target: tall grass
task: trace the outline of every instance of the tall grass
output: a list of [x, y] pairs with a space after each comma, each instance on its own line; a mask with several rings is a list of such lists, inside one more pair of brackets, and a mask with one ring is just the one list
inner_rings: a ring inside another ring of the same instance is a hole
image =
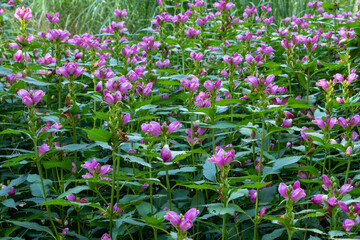
[[45, 22], [45, 13], [49, 12], [50, 13], [60, 12], [60, 20], [58, 24], [61, 28], [66, 29], [73, 33], [82, 33], [86, 32], [95, 33], [100, 33], [101, 29], [102, 28], [110, 23], [111, 19], [114, 20], [113, 12], [117, 8], [121, 9], [126, 8], [128, 12], [127, 21], [127, 27], [130, 33], [137, 33], [145, 28], [149, 26], [149, 20], [155, 16], [157, 7], [156, 0], [33, 0], [31, 4], [32, 9], [36, 12], [37, 23], [34, 27], [42, 31], [46, 30], [48, 26]]
[[[73, 33], [81, 33], [88, 32], [93, 34], [100, 33], [102, 27], [108, 24], [114, 18], [113, 13], [116, 8], [122, 9], [126, 8], [128, 12], [127, 25], [131, 34], [138, 34], [150, 25], [148, 21], [156, 16], [157, 0], [34, 0], [30, 0], [32, 9], [36, 12], [37, 23], [34, 27], [39, 30], [45, 31], [48, 27], [44, 20], [47, 12], [51, 13], [60, 12], [61, 18], [59, 25], [61, 28], [66, 29]], [[237, 15], [241, 16], [246, 5], [251, 5], [260, 6], [260, 4], [270, 4], [273, 10], [272, 15], [278, 20], [294, 15], [301, 16], [305, 13], [309, 0], [233, 0], [238, 7], [238, 11]], [[355, 10], [357, 0], [347, 0], [347, 5], [351, 7]], [[205, 0], [209, 8], [217, 0]], [[170, 5], [175, 1], [167, 0], [166, 2]], [[191, 1], [183, 1], [183, 6], [186, 7], [186, 2], [192, 2]], [[327, 1], [334, 2], [332, 0]]]

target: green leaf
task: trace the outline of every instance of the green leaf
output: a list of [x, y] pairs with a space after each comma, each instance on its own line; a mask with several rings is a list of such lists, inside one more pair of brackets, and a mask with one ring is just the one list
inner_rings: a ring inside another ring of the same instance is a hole
[[89, 140], [90, 139], [96, 141], [104, 142], [108, 142], [112, 136], [112, 134], [108, 131], [101, 129], [83, 129], [84, 131], [88, 133]]
[[56, 159], [52, 159], [49, 161], [42, 161], [42, 165], [43, 165], [45, 169], [58, 168], [66, 169], [68, 170], [72, 170], [73, 166], [72, 165], [72, 161], [69, 159], [67, 159], [63, 161], [57, 161]]
[[26, 174], [22, 175], [18, 178], [11, 181], [9, 185], [7, 185], [7, 187], [1, 190], [0, 191], [0, 196], [4, 196], [7, 195], [7, 191], [8, 193], [11, 189], [11, 187], [16, 186], [22, 183], [27, 179], [29, 174]]
[[88, 149], [88, 147], [91, 145], [87, 144], [70, 144], [68, 145], [67, 145], [63, 147], [56, 149], [59, 150], [64, 150], [62, 151], [69, 152], [76, 151]]
[[333, 230], [334, 231], [329, 231], [329, 235], [333, 238], [334, 237], [339, 237], [344, 236], [347, 234], [345, 232]]
[[28, 222], [12, 221], [7, 221], [15, 225], [26, 228], [32, 230], [40, 231], [41, 232], [45, 232], [49, 234], [53, 237], [55, 238], [55, 237], [52, 232], [48, 227], [42, 226], [36, 223], [32, 222]]
[[15, 201], [11, 198], [7, 199], [1, 202], [4, 206], [11, 208], [17, 209], [16, 206], [16, 205]]
[[273, 240], [278, 238], [283, 235], [283, 234], [285, 230], [285, 228], [279, 228], [281, 229], [276, 229], [272, 232], [268, 234], [265, 234], [262, 238], [262, 240]]
[[78, 193], [82, 191], [92, 189], [88, 186], [77, 186], [75, 187], [70, 189], [58, 196], [58, 199], [61, 199], [65, 197], [70, 194], [74, 194]]
[[17, 135], [21, 133], [20, 132], [16, 130], [8, 129], [5, 130], [1, 132], [0, 131], [0, 135], [7, 134], [13, 134]]
[[[196, 171], [196, 167], [181, 167], [183, 168], [173, 170], [169, 170], [168, 173], [170, 175], [176, 175], [180, 173], [196, 172], [194, 171]], [[158, 176], [165, 176], [166, 174], [166, 172], [164, 171], [160, 171], [158, 174]]]
[[30, 77], [24, 77], [26, 78], [22, 78], [21, 81], [37, 86], [47, 86], [54, 85], [54, 83], [49, 83], [40, 81]]
[[272, 168], [268, 167], [265, 167], [264, 170], [264, 176], [271, 174], [276, 174], [280, 173], [280, 170], [286, 166], [293, 164], [299, 161], [302, 157], [303, 156], [293, 156], [291, 157], [287, 157], [273, 160], [270, 162], [268, 163], [273, 163], [273, 167]]
[[84, 203], [72, 202], [62, 199], [54, 199], [49, 201], [48, 201], [41, 204], [42, 205], [50, 205], [67, 206], [78, 206], [83, 207], [87, 206], [95, 208], [100, 210], [105, 211], [99, 204], [95, 203]]
[[209, 161], [205, 161], [204, 165], [203, 166], [203, 174], [205, 178], [211, 181], [216, 182], [217, 182], [216, 171], [216, 165], [213, 163]]
[[318, 229], [314, 229], [306, 228], [307, 229], [303, 228], [294, 228], [294, 230], [299, 231], [304, 231], [304, 232], [308, 231], [323, 235], [327, 235], [327, 234]]
[[226, 207], [221, 203], [217, 203], [213, 204], [210, 204], [206, 205], [208, 209], [209, 213], [216, 215], [223, 215], [228, 214], [232, 215], [236, 212], [244, 212], [238, 205], [234, 204], [230, 204]]
[[237, 199], [241, 197], [249, 195], [248, 194], [248, 189], [243, 189], [240, 188], [236, 189], [232, 191], [228, 200], [229, 203], [232, 200]]
[[146, 161], [142, 158], [134, 156], [128, 155], [121, 155], [125, 160], [133, 163], [136, 163], [143, 166], [150, 167], [152, 166], [149, 163], [145, 162]]

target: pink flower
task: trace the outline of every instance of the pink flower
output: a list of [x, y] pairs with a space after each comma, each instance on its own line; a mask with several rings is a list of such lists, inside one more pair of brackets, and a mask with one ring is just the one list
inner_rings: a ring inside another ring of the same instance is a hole
[[257, 78], [253, 76], [250, 76], [244, 80], [249, 83], [255, 87], [255, 89], [258, 85], [259, 87], [259, 83]]
[[161, 127], [159, 123], [154, 121], [151, 121], [149, 124], [149, 132], [156, 137], [159, 137], [159, 135], [161, 131]]
[[23, 58], [23, 54], [21, 50], [18, 50], [14, 55], [15, 62], [20, 62]]
[[327, 202], [330, 207], [334, 207], [336, 203], [337, 199], [334, 197], [330, 197]]
[[127, 13], [126, 9], [123, 9], [122, 11], [118, 9], [115, 9], [114, 14], [117, 18], [122, 18], [126, 17]]
[[170, 125], [168, 127], [167, 132], [172, 133], [176, 130], [181, 128], [183, 126], [178, 122], [177, 121], [175, 122], [170, 123]]
[[283, 119], [282, 127], [285, 128], [291, 128], [292, 124], [292, 119], [285, 119], [284, 121]]
[[180, 223], [181, 220], [179, 216], [176, 212], [172, 211], [168, 211], [164, 217], [164, 219], [168, 220], [174, 227], [177, 227]]
[[351, 191], [353, 188], [353, 186], [349, 184], [345, 184], [340, 188], [339, 192], [341, 196], [343, 196], [347, 193]]
[[102, 235], [101, 240], [112, 240], [111, 236], [108, 234], [106, 233]]
[[212, 81], [210, 80], [208, 80], [204, 82], [204, 87], [210, 92], [212, 92], [215, 88], [215, 87]]
[[70, 194], [66, 196], [67, 200], [71, 202], [76, 202], [76, 196], [74, 194]]
[[193, 225], [192, 221], [186, 218], [180, 222], [179, 227], [180, 230], [185, 232], [186, 231], [190, 229]]
[[349, 209], [347, 205], [343, 202], [342, 201], [338, 201], [337, 203], [340, 209], [345, 213], [349, 213]]
[[46, 18], [48, 22], [53, 23], [57, 23], [59, 20], [59, 12], [55, 13], [53, 17], [51, 14], [47, 13], [46, 14]]
[[193, 219], [201, 212], [195, 208], [191, 208], [191, 209], [187, 211], [184, 215], [184, 218], [189, 219], [187, 220], [193, 221]]
[[50, 148], [47, 144], [44, 144], [40, 146], [38, 150], [38, 152], [39, 156], [40, 156], [46, 153]]
[[266, 208], [262, 208], [259, 213], [259, 216], [262, 217], [265, 215], [267, 209]]
[[27, 21], [31, 19], [32, 17], [32, 13], [30, 8], [27, 8], [23, 10], [23, 9], [19, 7], [15, 11], [14, 17], [20, 21]]
[[112, 105], [114, 102], [114, 98], [108, 91], [104, 96], [104, 101], [110, 105]]
[[197, 61], [201, 61], [204, 56], [201, 52], [197, 53], [193, 51], [194, 52], [191, 52], [190, 56], [192, 59]]
[[347, 232], [349, 232], [351, 229], [355, 224], [355, 223], [354, 221], [350, 219], [345, 219], [347, 220], [344, 220], [342, 225], [343, 227], [346, 231]]
[[250, 197], [250, 201], [253, 202], [257, 201], [256, 200], [257, 194], [257, 190], [253, 189], [251, 190], [249, 190], [248, 197]]
[[352, 154], [352, 148], [350, 145], [346, 150], [344, 154], [344, 156], [348, 156]]
[[283, 196], [284, 198], [288, 198], [287, 194], [287, 190], [288, 186], [284, 183], [280, 183], [278, 187], [278, 191], [282, 197]]
[[325, 201], [323, 200], [325, 200], [327, 199], [327, 195], [319, 194], [315, 195], [311, 200], [311, 202], [313, 202], [315, 204], [319, 205]]
[[323, 90], [327, 90], [329, 87], [328, 82], [325, 80], [319, 80], [316, 84], [316, 86], [319, 86], [323, 88]]
[[73, 63], [69, 62], [71, 63], [65, 63], [65, 65], [63, 67], [59, 67], [56, 72], [58, 72], [56, 73], [65, 77], [72, 77], [76, 78], [80, 76], [82, 74], [88, 70], [83, 67], [78, 67], [78, 63]]
[[295, 202], [296, 202], [305, 197], [306, 195], [306, 194], [304, 190], [305, 189], [299, 188], [298, 188], [294, 190], [293, 191], [291, 195], [291, 200]]
[[233, 149], [228, 151], [226, 151], [221, 148], [215, 155], [211, 155], [213, 156], [207, 160], [214, 163], [215, 163], [218, 168], [222, 168], [227, 165], [229, 165], [233, 160], [234, 162], [235, 152]]
[[128, 121], [129, 123], [129, 121], [131, 117], [130, 113], [128, 113], [124, 115], [122, 123], [124, 126]]
[[168, 162], [172, 160], [172, 155], [168, 145], [167, 143], [162, 149], [160, 153], [161, 157], [162, 158], [164, 162]]

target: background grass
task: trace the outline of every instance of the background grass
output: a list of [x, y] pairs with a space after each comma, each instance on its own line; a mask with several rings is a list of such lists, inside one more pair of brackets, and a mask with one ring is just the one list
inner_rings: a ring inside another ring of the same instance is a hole
[[[157, 12], [157, 0], [30, 0], [29, 3], [35, 14], [37, 21], [34, 27], [39, 30], [46, 31], [48, 26], [45, 20], [45, 13], [51, 13], [60, 12], [60, 17], [59, 28], [67, 29], [72, 33], [80, 33], [88, 32], [93, 34], [100, 33], [102, 27], [108, 25], [111, 20], [114, 20], [113, 12], [117, 8], [121, 9], [126, 8], [128, 12], [127, 23], [127, 27], [132, 34], [136, 34], [150, 26], [150, 20], [153, 19]], [[233, 0], [238, 7], [236, 15], [241, 16], [246, 5], [251, 5], [260, 6], [260, 4], [270, 4], [273, 10], [273, 14], [276, 20], [280, 20], [288, 16], [302, 16], [305, 12], [309, 0], [251, 0]], [[358, 8], [356, 4], [357, 0], [346, 0], [348, 6], [354, 11]], [[173, 6], [175, 2], [181, 2], [181, 0], [167, 0], [166, 3]], [[208, 7], [217, 0], [205, 0]], [[182, 4], [185, 6], [187, 2], [193, 2], [184, 0]], [[334, 0], [328, 0], [330, 3]]]

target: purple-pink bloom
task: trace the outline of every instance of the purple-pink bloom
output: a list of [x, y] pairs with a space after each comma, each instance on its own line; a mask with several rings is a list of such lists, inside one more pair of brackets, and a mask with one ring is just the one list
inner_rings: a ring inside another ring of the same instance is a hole
[[306, 195], [305, 191], [303, 190], [305, 189], [300, 188], [296, 188], [296, 190], [295, 188], [291, 194], [291, 200], [295, 202], [296, 202], [305, 197]]
[[284, 198], [288, 198], [287, 194], [287, 190], [288, 186], [284, 183], [280, 183], [278, 187], [278, 191], [282, 197], [283, 196]]
[[355, 224], [355, 222], [351, 219], [347, 219], [345, 220], [344, 220], [342, 225], [345, 230], [347, 231], [345, 232], [349, 232], [351, 229]]
[[102, 235], [101, 240], [112, 240], [111, 236], [107, 233], [106, 233]]
[[178, 213], [177, 213], [173, 211], [169, 211], [169, 213], [168, 211], [164, 217], [164, 219], [168, 220], [174, 227], [176, 227], [180, 224], [180, 220], [181, 221], [179, 216]]
[[66, 196], [67, 200], [71, 202], [76, 202], [76, 196], [74, 194], [70, 194]]
[[179, 225], [179, 228], [180, 230], [185, 232], [186, 231], [190, 229], [193, 225], [192, 221], [186, 218], [183, 218], [185, 219], [181, 221]]
[[255, 89], [258, 85], [259, 87], [259, 82], [257, 78], [253, 76], [250, 76], [245, 79], [245, 81], [249, 83], [255, 87]]
[[326, 200], [327, 199], [327, 195], [319, 194], [315, 195], [311, 200], [311, 202], [313, 202], [315, 204], [319, 205], [323, 203], [325, 199]]
[[189, 219], [187, 220], [193, 221], [193, 219], [201, 212], [195, 208], [191, 208], [191, 209], [187, 211], [184, 215], [184, 218]]
[[46, 153], [50, 148], [47, 144], [44, 144], [40, 146], [38, 150], [38, 152], [39, 156], [40, 156]]
[[340, 209], [345, 213], [349, 213], [349, 209], [347, 205], [342, 201], [338, 201], [337, 203]]
[[323, 80], [319, 80], [316, 84], [316, 86], [319, 86], [323, 88], [323, 90], [327, 90], [329, 87], [329, 85], [327, 81], [322, 79]]
[[340, 188], [339, 193], [342, 197], [343, 196], [347, 193], [351, 191], [353, 188], [354, 187], [350, 184], [345, 184]]
[[178, 122], [177, 121], [175, 122], [170, 123], [167, 129], [167, 132], [172, 133], [176, 130], [181, 128], [183, 126]]
[[167, 143], [162, 149], [160, 153], [161, 157], [162, 158], [164, 162], [168, 162], [172, 160], [172, 155], [168, 145]]

